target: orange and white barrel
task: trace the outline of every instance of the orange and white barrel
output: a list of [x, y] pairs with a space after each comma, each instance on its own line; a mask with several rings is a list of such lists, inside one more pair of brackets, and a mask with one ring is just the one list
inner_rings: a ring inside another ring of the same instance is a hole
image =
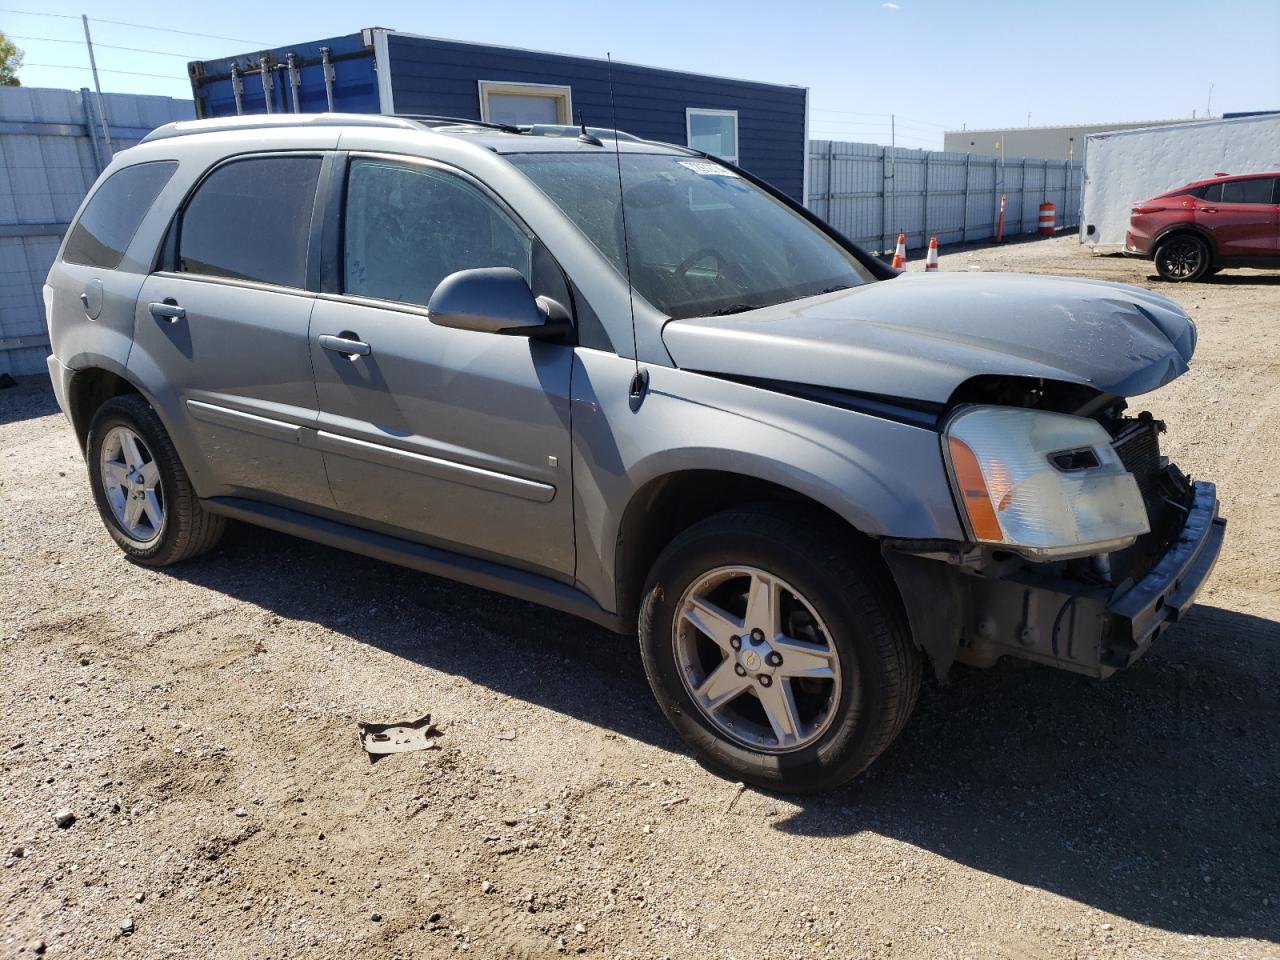
[[1043, 235], [1049, 235], [1054, 233], [1055, 229], [1055, 205], [1049, 201], [1041, 204], [1039, 210], [1039, 228], [1038, 232]]

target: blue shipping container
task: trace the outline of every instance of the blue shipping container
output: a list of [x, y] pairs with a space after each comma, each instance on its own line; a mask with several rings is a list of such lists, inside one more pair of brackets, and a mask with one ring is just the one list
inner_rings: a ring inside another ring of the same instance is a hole
[[[801, 203], [806, 199], [808, 89], [709, 76], [594, 59], [424, 37], [375, 28], [359, 33], [188, 65], [198, 117], [216, 117], [240, 113], [337, 111], [439, 116], [518, 122], [584, 123], [605, 128], [615, 126], [641, 138], [688, 145], [727, 157]], [[613, 107], [610, 103], [610, 69], [612, 73]]]

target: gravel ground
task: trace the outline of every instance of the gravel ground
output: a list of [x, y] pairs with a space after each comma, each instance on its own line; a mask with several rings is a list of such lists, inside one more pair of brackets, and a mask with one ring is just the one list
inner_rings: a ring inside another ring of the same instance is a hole
[[[1088, 256], [1070, 237], [946, 254], [943, 270], [998, 269], [1093, 276], [1156, 286], [1184, 304], [1200, 324], [1200, 350], [1191, 373], [1140, 404], [1171, 423], [1166, 448], [1189, 472], [1218, 481], [1230, 525], [1224, 555], [1198, 609], [1135, 667], [1102, 684], [1044, 668], [956, 671], [949, 686], [927, 682], [917, 714], [891, 752], [858, 782], [835, 794], [800, 801], [737, 788], [702, 769], [682, 748], [652, 703], [633, 644], [559, 614], [254, 528], [236, 528], [212, 556], [163, 572], [126, 563], [99, 526], [74, 439], [45, 385], [33, 378], [0, 395], [0, 647], [9, 681], [0, 692], [0, 952], [23, 957], [427, 957], [466, 951], [482, 957], [820, 957], [1127, 958], [1280, 957], [1280, 624], [1280, 275], [1240, 271], [1191, 288], [1156, 284], [1146, 263]], [[357, 746], [356, 722], [413, 718], [428, 711], [441, 723], [440, 749], [370, 761]]]

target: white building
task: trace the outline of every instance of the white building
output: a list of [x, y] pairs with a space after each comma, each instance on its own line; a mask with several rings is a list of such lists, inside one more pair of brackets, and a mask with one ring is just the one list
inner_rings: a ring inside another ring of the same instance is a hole
[[1035, 159], [1060, 161], [1069, 159], [1079, 161], [1083, 159], [1086, 136], [1103, 132], [1195, 122], [1187, 119], [1087, 124], [1081, 125], [971, 129], [945, 132], [943, 150], [989, 157], [1026, 157]]

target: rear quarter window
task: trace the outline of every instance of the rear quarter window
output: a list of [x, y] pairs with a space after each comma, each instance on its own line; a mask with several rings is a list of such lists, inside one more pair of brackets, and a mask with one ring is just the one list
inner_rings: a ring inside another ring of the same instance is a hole
[[106, 269], [116, 269], [142, 220], [177, 168], [177, 161], [155, 161], [127, 167], [116, 172], [104, 182], [94, 194], [70, 233], [63, 255], [65, 262]]

